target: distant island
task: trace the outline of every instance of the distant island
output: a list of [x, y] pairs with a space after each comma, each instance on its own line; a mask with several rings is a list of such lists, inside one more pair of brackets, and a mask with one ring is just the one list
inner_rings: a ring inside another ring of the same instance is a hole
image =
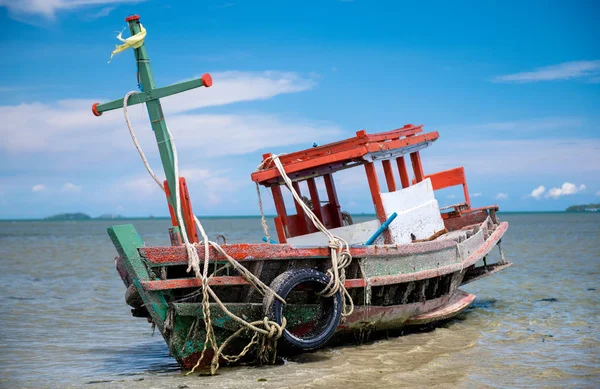
[[79, 213], [67, 213], [59, 214], [47, 217], [43, 220], [60, 221], [70, 220], [75, 221], [86, 220], [90, 220], [93, 218], [88, 215], [83, 213], [77, 212]]
[[124, 219], [124, 217], [120, 215], [104, 214], [98, 217], [94, 218], [84, 213], [78, 212], [74, 213], [64, 213], [51, 216], [44, 218], [44, 220], [55, 221], [72, 221], [97, 220], [105, 220]]
[[566, 209], [566, 212], [600, 212], [600, 204], [585, 204], [583, 205], [575, 205], [571, 206]]

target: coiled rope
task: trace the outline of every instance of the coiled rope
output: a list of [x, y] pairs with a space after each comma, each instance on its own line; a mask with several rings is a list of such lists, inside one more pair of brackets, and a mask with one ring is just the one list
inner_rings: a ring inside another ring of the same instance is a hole
[[[202, 285], [202, 308], [206, 337], [201, 355], [196, 364], [188, 374], [193, 373], [202, 360], [209, 343], [213, 351], [210, 373], [214, 375], [219, 367], [219, 356], [230, 362], [238, 360], [246, 354], [252, 346], [259, 345], [258, 356], [262, 357], [268, 339], [271, 343], [274, 361], [277, 340], [281, 335], [286, 324], [285, 317], [281, 325], [265, 317], [263, 321], [248, 322], [229, 311], [208, 284], [209, 276], [210, 248], [212, 246], [217, 251], [255, 288], [264, 296], [271, 298], [276, 298], [285, 304], [285, 300], [278, 295], [268, 286], [228, 254], [218, 243], [210, 241], [201, 223], [194, 214], [194, 219], [204, 241], [200, 242], [204, 247], [204, 262], [203, 271], [200, 271], [200, 260], [195, 244], [190, 243], [187, 234], [181, 211], [181, 203], [179, 185], [178, 153], [172, 134], [167, 126], [167, 132], [173, 149], [176, 205], [174, 204], [177, 219], [188, 257], [188, 265], [187, 272], [193, 271], [195, 276], [201, 279]], [[214, 300], [223, 312], [243, 327], [233, 334], [219, 347], [214, 331], [210, 315], [210, 304], [209, 295]], [[139, 143], [135, 134], [129, 118], [127, 102], [130, 96], [138, 92], [130, 91], [123, 98], [123, 112], [130, 135], [147, 171], [160, 188], [165, 192], [165, 188], [151, 168]], [[227, 356], [222, 352], [232, 339], [242, 334], [246, 330], [252, 330], [254, 334], [249, 344], [236, 356]], [[264, 328], [259, 327], [261, 324]]]

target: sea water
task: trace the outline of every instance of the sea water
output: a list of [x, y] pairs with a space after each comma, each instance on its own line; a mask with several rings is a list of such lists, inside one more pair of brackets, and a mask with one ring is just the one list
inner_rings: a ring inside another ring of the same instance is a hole
[[[147, 245], [168, 245], [169, 219], [62, 222], [34, 221], [0, 222], [0, 388], [246, 388], [400, 388], [407, 387], [460, 388], [527, 388], [531, 387], [574, 388], [600, 388], [600, 213], [500, 214], [500, 218], [511, 223], [502, 243], [506, 258], [514, 263], [514, 267], [461, 288], [477, 295], [476, 301], [467, 311], [435, 330], [377, 339], [363, 344], [321, 349], [292, 358], [277, 366], [221, 368], [215, 377], [186, 376], [171, 357], [160, 334], [152, 334], [151, 326], [145, 319], [132, 317], [124, 299], [125, 288], [114, 268], [115, 250], [105, 231], [110, 224], [133, 223]], [[202, 220], [212, 239], [223, 233], [229, 242], [259, 242], [263, 235], [259, 218], [210, 218]]]

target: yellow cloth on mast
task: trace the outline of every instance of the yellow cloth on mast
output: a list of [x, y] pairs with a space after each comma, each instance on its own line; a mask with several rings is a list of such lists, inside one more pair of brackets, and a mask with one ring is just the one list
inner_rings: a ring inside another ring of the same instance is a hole
[[140, 28], [140, 32], [126, 39], [122, 39], [122, 32], [118, 34], [117, 39], [125, 43], [116, 46], [115, 50], [111, 53], [111, 57], [108, 63], [112, 61], [113, 56], [131, 47], [135, 49], [143, 45], [146, 34], [146, 30], [140, 22], [139, 24]]

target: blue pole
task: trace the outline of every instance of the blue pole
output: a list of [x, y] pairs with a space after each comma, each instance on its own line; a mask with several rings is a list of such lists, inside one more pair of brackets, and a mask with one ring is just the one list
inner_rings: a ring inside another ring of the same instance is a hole
[[395, 211], [379, 228], [374, 234], [371, 238], [369, 238], [365, 245], [372, 245], [375, 240], [387, 229], [392, 221], [397, 217], [397, 213]]
[[267, 237], [265, 236], [263, 236], [262, 241], [272, 244], [278, 244], [278, 242], [273, 240], [269, 238], [269, 241], [267, 241]]

